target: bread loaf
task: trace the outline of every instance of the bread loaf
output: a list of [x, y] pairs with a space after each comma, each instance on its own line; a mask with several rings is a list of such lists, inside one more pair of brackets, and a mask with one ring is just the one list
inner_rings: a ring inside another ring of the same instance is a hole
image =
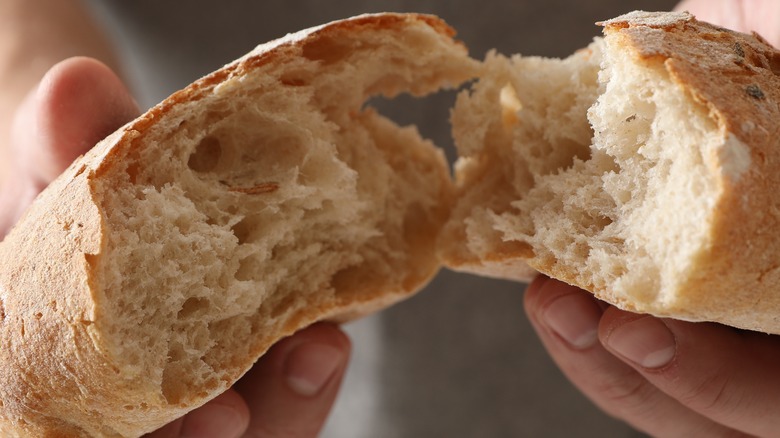
[[[0, 248], [0, 433], [4, 436], [139, 436], [198, 407], [230, 386], [277, 340], [319, 319], [346, 320], [381, 309], [419, 290], [443, 266], [476, 273], [528, 281], [538, 271], [581, 287], [624, 309], [780, 333], [780, 226], [780, 158], [775, 121], [779, 116], [778, 52], [758, 36], [740, 34], [699, 22], [687, 13], [633, 13], [605, 22], [605, 36], [564, 60], [489, 54], [483, 63], [470, 58], [449, 27], [435, 17], [412, 14], [366, 15], [304, 31], [265, 45], [177, 93], [98, 144], [41, 194]], [[371, 95], [424, 94], [477, 77], [478, 81], [459, 95], [451, 116], [459, 157], [453, 182], [442, 153], [410, 127], [400, 128], [364, 104]]]
[[301, 32], [261, 46], [244, 57], [180, 91], [101, 142], [44, 192], [0, 246], [0, 436], [137, 436], [157, 428], [213, 398], [234, 383], [277, 340], [319, 319], [347, 320], [389, 305], [421, 288], [441, 267], [435, 253], [436, 235], [448, 213], [452, 187], [445, 155], [411, 128], [400, 128], [363, 104], [371, 95], [423, 94], [473, 78], [478, 65], [452, 37], [454, 32], [438, 19], [426, 16], [386, 14], [360, 17]]
[[604, 22], [606, 36], [566, 60], [489, 56], [480, 83], [459, 98], [454, 110], [454, 136], [459, 149], [457, 201], [442, 236], [442, 254], [451, 268], [510, 278], [527, 279], [536, 270], [593, 292], [598, 297], [624, 309], [694, 321], [714, 321], [743, 328], [780, 334], [780, 148], [778, 130], [780, 91], [780, 53], [758, 35], [741, 34], [698, 21], [688, 13], [633, 13]]

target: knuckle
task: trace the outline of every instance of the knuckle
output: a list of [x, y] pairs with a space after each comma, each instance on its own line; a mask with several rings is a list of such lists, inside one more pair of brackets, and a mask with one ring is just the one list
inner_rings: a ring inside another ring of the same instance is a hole
[[599, 394], [605, 407], [609, 410], [611, 414], [621, 417], [625, 416], [625, 412], [632, 412], [638, 408], [642, 409], [646, 408], [647, 404], [651, 401], [654, 391], [646, 380], [631, 372], [628, 372], [624, 374], [595, 382], [595, 388], [596, 394]]
[[730, 374], [725, 372], [720, 372], [716, 371], [701, 379], [698, 383], [693, 385], [682, 391], [678, 399], [683, 404], [706, 412], [713, 411], [720, 411], [732, 404], [733, 400], [730, 382], [731, 381]]

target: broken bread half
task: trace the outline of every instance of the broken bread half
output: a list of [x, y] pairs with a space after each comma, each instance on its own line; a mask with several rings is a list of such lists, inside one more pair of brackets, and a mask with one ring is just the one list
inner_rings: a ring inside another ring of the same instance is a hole
[[715, 321], [738, 327], [780, 334], [780, 201], [779, 126], [780, 114], [780, 53], [759, 36], [738, 33], [695, 20], [689, 13], [633, 13], [604, 22], [605, 36], [565, 60], [488, 56], [483, 77], [471, 90], [461, 93], [453, 112], [454, 135], [458, 150], [456, 203], [441, 236], [441, 256], [451, 268], [494, 276], [527, 280], [536, 270], [588, 290], [598, 297], [624, 309], [695, 321]]
[[43, 193], [0, 246], [0, 435], [5, 436], [140, 436], [186, 413], [230, 387], [277, 340], [317, 320], [346, 320], [386, 307], [420, 289], [441, 267], [435, 252], [436, 237], [450, 210], [452, 183], [444, 154], [411, 128], [401, 128], [363, 104], [372, 95], [424, 94], [474, 78], [478, 66], [448, 26], [434, 16], [382, 14], [357, 17], [301, 32], [261, 46], [244, 57], [180, 91], [101, 142]]

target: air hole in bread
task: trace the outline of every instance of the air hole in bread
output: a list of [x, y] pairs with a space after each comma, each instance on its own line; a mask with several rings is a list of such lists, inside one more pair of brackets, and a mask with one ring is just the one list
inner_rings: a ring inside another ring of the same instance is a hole
[[231, 230], [238, 240], [239, 245], [247, 243], [249, 239], [254, 228], [252, 222], [247, 218], [243, 218], [232, 226]]
[[183, 346], [178, 342], [171, 342], [169, 346], [168, 354], [169, 362], [175, 362], [179, 361], [186, 356], [184, 352]]
[[339, 39], [328, 36], [319, 36], [303, 46], [302, 53], [304, 57], [310, 60], [319, 62], [325, 65], [332, 64], [343, 60], [352, 53], [352, 47], [343, 39]]
[[[434, 238], [446, 216], [451, 187], [445, 156], [414, 128], [402, 128], [364, 104], [372, 92], [390, 96], [407, 89], [419, 95], [468, 78], [475, 67], [459, 46], [446, 45], [422, 28], [413, 45], [379, 31], [377, 38], [361, 36], [358, 46], [349, 34], [336, 39], [320, 35], [304, 44], [303, 55], [241, 65], [263, 71], [228, 77], [194, 101], [171, 106], [143, 132], [136, 143], [133, 169], [111, 168], [94, 190], [104, 213], [107, 238], [96, 269], [102, 307], [117, 318], [96, 320], [100, 333], [106, 333], [113, 358], [121, 358], [123, 377], [148, 382], [148, 395], [158, 391], [167, 404], [194, 403], [199, 394], [211, 393], [216, 385], [235, 380], [272, 341], [316, 317], [338, 316], [342, 305], [365, 312], [409, 294], [434, 274], [440, 265], [434, 255]], [[417, 63], [423, 54], [436, 58], [423, 70]], [[446, 113], [435, 116], [446, 124]]]
[[178, 313], [176, 318], [180, 320], [190, 318], [197, 315], [199, 313], [207, 310], [210, 305], [210, 301], [206, 298], [196, 297], [190, 297], [183, 303], [180, 311]]
[[303, 56], [313, 61], [317, 61], [326, 64], [331, 64], [343, 59], [347, 56], [349, 56], [350, 50], [348, 46], [342, 42], [329, 37], [321, 37], [309, 42], [303, 46]]
[[188, 161], [188, 166], [196, 172], [208, 172], [213, 170], [218, 164], [222, 151], [220, 141], [216, 138], [211, 136], [207, 136], [200, 141], [196, 147], [194, 152], [190, 157]]
[[[182, 394], [186, 393], [187, 389], [186, 383], [181, 381], [176, 378], [176, 374], [190, 372], [190, 370], [180, 368], [175, 366], [168, 365], [163, 372], [163, 382], [161, 389], [162, 394], [168, 404], [175, 405], [180, 403], [181, 397]], [[175, 362], [171, 362], [171, 364], [175, 364]]]
[[130, 182], [135, 183], [141, 170], [140, 165], [137, 158], [137, 153], [135, 151], [131, 151], [129, 155], [130, 155], [130, 159], [128, 161], [126, 168], [126, 172]]
[[235, 278], [240, 281], [249, 281], [254, 280], [258, 276], [257, 271], [257, 262], [256, 258], [251, 256], [240, 260], [237, 271], [236, 270]]
[[294, 71], [285, 72], [279, 79], [280, 83], [285, 86], [291, 86], [295, 87], [306, 86], [310, 84], [311, 80], [312, 73], [310, 71], [302, 70]]

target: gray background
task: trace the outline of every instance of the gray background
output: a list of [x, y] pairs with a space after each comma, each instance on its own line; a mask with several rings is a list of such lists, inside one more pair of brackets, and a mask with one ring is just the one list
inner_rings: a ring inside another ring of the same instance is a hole
[[[342, 392], [323, 435], [327, 437], [632, 437], [643, 436], [600, 412], [571, 386], [547, 357], [521, 310], [524, 285], [443, 272], [422, 293], [400, 305], [346, 327], [355, 344], [353, 360]], [[91, 0], [91, 4], [115, 40], [123, 59], [124, 71], [142, 107], [147, 108], [188, 83], [252, 49], [255, 45], [303, 28], [365, 12], [406, 11], [436, 13], [456, 28], [474, 57], [481, 58], [493, 47], [504, 53], [562, 57], [587, 44], [601, 30], [592, 23], [635, 9], [664, 10], [674, 7], [675, 1], [575, 0], [523, 1], [519, 0], [383, 1], [227, 1]], [[376, 102], [384, 112], [403, 124], [414, 123], [452, 157], [447, 111], [453, 100], [452, 92], [421, 100], [401, 98], [393, 102]]]

